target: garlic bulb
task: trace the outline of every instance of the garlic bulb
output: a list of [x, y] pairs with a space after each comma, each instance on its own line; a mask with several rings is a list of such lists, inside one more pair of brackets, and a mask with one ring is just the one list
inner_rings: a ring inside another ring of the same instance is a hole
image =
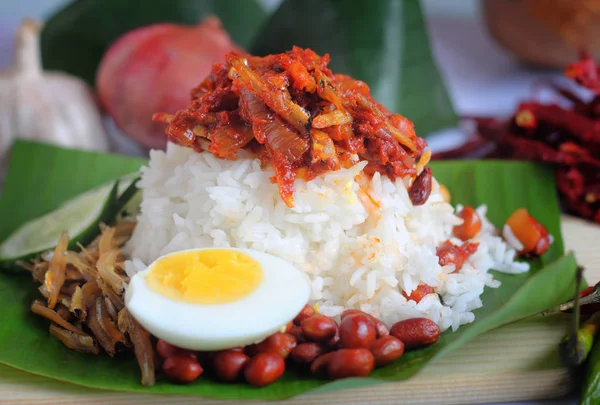
[[40, 57], [39, 40], [40, 24], [32, 20], [25, 19], [17, 33], [14, 58], [12, 66], [0, 72], [0, 165], [2, 164], [15, 138], [21, 138], [46, 142], [66, 147], [104, 151], [108, 149], [108, 138], [93, 93], [86, 83], [75, 77], [66, 74], [42, 71]]

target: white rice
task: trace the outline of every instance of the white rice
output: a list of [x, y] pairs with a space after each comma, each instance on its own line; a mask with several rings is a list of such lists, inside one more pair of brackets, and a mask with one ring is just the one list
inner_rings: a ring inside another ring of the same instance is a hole
[[[480, 243], [479, 248], [459, 272], [453, 274], [454, 266], [439, 266], [435, 248], [447, 239], [460, 244], [451, 234], [452, 227], [461, 223], [452, 206], [444, 201], [435, 180], [430, 198], [423, 206], [413, 207], [408, 196], [406, 185], [402, 180], [392, 181], [377, 174], [369, 181], [361, 182], [363, 188], [380, 206], [378, 213], [368, 211], [361, 201], [359, 184], [356, 180], [365, 163], [358, 163], [349, 169], [328, 173], [308, 182], [296, 180], [293, 208], [288, 208], [280, 198], [276, 184], [271, 182], [272, 170], [262, 169], [258, 160], [242, 152], [237, 161], [221, 160], [208, 153], [196, 153], [191, 149], [169, 144], [166, 152], [152, 150], [149, 166], [142, 169], [143, 200], [137, 226], [126, 250], [133, 260], [127, 262], [127, 271], [131, 275], [164, 254], [184, 249], [206, 247], [234, 247], [255, 249], [286, 259], [307, 274], [312, 288], [312, 303], [319, 303], [319, 312], [331, 316], [339, 315], [345, 308], [357, 308], [371, 313], [388, 324], [411, 317], [428, 317], [444, 330], [474, 321], [473, 310], [482, 306], [480, 297], [485, 286], [496, 288], [501, 284], [487, 271], [491, 268], [508, 273], [520, 273], [528, 270], [528, 264], [515, 262], [516, 250], [505, 243], [485, 217], [486, 206], [478, 207], [477, 212], [483, 219], [482, 231], [474, 240]], [[401, 289], [410, 294], [421, 282], [432, 285], [439, 296], [431, 293], [418, 303], [404, 299]]]

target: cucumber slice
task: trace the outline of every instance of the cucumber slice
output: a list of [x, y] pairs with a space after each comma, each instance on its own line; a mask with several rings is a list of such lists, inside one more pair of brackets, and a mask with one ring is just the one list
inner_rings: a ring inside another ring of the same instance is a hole
[[79, 241], [86, 241], [93, 229], [97, 228], [100, 221], [106, 218], [107, 212], [116, 197], [116, 182], [111, 184], [92, 190], [64, 203], [55, 210], [40, 217], [24, 224], [8, 237], [0, 246], [0, 262], [14, 261], [54, 248], [62, 232], [68, 232], [73, 239]]
[[24, 224], [11, 234], [0, 246], [0, 265], [5, 266], [19, 260], [25, 260], [43, 252], [53, 249], [62, 233], [67, 231], [71, 238], [70, 243], [71, 248], [75, 246], [77, 242], [84, 244], [88, 243], [99, 234], [99, 223], [111, 223], [117, 214], [135, 195], [137, 191], [135, 184], [138, 176], [129, 175], [123, 177], [121, 181], [114, 181], [86, 192], [64, 203], [55, 210]]

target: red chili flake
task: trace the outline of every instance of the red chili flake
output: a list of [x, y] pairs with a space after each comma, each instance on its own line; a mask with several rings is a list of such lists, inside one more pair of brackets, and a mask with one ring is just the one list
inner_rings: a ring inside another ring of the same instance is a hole
[[408, 295], [404, 292], [402, 292], [402, 295], [408, 300], [413, 300], [418, 303], [423, 299], [426, 295], [434, 293], [434, 288], [426, 284], [419, 284], [416, 289], [412, 291], [410, 295]]
[[478, 242], [465, 242], [461, 245], [455, 245], [448, 240], [437, 247], [436, 252], [440, 266], [451, 265], [455, 265], [454, 273], [458, 272], [471, 255], [475, 253], [479, 244]]

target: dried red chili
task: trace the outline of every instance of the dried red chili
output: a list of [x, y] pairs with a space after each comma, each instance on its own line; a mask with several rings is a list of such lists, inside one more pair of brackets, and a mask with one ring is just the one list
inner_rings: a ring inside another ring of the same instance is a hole
[[565, 70], [565, 75], [574, 80], [580, 85], [593, 91], [597, 94], [600, 94], [600, 68], [596, 63], [587, 53], [583, 53], [579, 60], [569, 65]]
[[566, 208], [574, 214], [600, 222], [600, 67], [586, 54], [579, 61], [572, 64], [565, 70], [565, 75], [580, 85], [595, 92], [595, 96], [588, 100], [583, 99], [569, 90], [555, 85], [551, 86], [559, 98], [567, 103], [569, 107], [557, 104], [542, 104], [535, 101], [521, 103], [512, 117], [504, 121], [491, 118], [470, 118], [475, 122], [476, 128], [475, 134], [461, 147], [433, 155], [432, 159], [443, 159], [463, 157], [481, 157], [529, 160], [553, 164], [556, 168], [557, 187]]

